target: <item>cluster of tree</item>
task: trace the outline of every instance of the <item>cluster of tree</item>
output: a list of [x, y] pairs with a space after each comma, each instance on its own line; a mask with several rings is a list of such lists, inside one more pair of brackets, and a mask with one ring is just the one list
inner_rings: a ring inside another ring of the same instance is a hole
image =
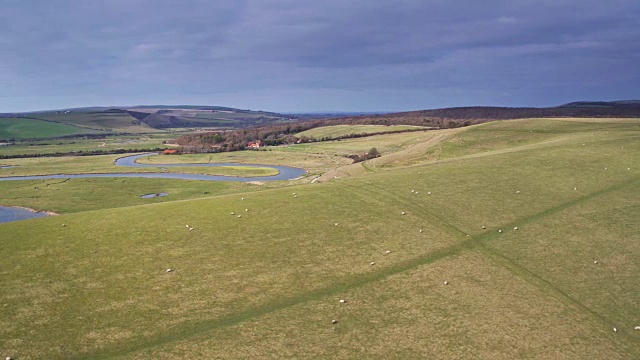
[[100, 150], [84, 150], [66, 152], [44, 153], [29, 154], [7, 155], [0, 155], [0, 159], [27, 158], [48, 157], [71, 156], [92, 156], [99, 155], [122, 154], [128, 153], [151, 152], [156, 152], [164, 150], [164, 148], [147, 148], [145, 149], [122, 149]]
[[361, 155], [357, 154], [349, 155], [346, 157], [353, 159], [353, 163], [361, 162], [367, 160], [379, 157], [381, 156], [377, 149], [373, 147], [366, 153]]

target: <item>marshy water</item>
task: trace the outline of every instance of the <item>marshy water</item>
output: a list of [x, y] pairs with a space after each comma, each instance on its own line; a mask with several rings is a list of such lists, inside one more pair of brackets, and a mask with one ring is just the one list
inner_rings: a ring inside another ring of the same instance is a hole
[[43, 217], [50, 215], [46, 212], [38, 212], [23, 208], [12, 207], [0, 206], [0, 223], [7, 222]]

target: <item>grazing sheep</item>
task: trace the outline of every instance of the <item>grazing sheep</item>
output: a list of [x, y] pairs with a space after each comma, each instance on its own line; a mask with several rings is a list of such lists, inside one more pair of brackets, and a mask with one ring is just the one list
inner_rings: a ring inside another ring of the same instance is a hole
[[521, 192], [519, 190], [515, 192], [518, 194]]
[[371, 266], [375, 265], [375, 262], [371, 262], [370, 264]]
[[486, 225], [485, 227], [483, 224], [482, 229], [486, 229]]
[[428, 195], [431, 195], [432, 193], [430, 191], [426, 194]]
[[421, 229], [420, 228], [419, 233], [422, 233], [424, 231]]
[[237, 215], [237, 218], [241, 218], [241, 215]]
[[235, 215], [235, 213], [233, 212], [229, 213], [232, 215]]
[[518, 230], [518, 227], [514, 227], [513, 231], [514, 230]]
[[346, 300], [342, 299], [340, 299], [339, 302], [340, 303], [344, 304], [345, 302], [346, 304]]
[[418, 190], [417, 192], [416, 190], [415, 194], [419, 194]]
[[336, 226], [338, 226], [340, 224], [336, 222], [336, 223], [333, 224]]
[[574, 187], [574, 191], [577, 190], [577, 187]]
[[330, 322], [333, 324], [337, 324], [338, 321], [334, 319]]
[[640, 330], [640, 326], [636, 326], [635, 325], [634, 330]]
[[66, 224], [62, 224], [62, 227], [66, 227]]
[[244, 196], [243, 198], [242, 196], [241, 200], [245, 200]]
[[401, 215], [405, 215], [407, 213], [403, 211], [402, 213], [401, 211]]
[[618, 331], [616, 327], [613, 327], [613, 331], [616, 332]]
[[191, 230], [195, 230], [194, 229], [193, 227], [189, 227], [190, 232]]
[[596, 260], [593, 261], [594, 264], [598, 264], [598, 261]]
[[167, 269], [166, 270], [167, 273], [175, 271], [173, 269], [169, 268]]
[[189, 225], [185, 225], [186, 229], [187, 228], [191, 227]]
[[391, 253], [392, 252], [388, 250], [384, 252], [386, 253], [384, 254], [388, 254], [387, 255]]
[[502, 232], [501, 228], [500, 230], [498, 230], [499, 233], [503, 233]]
[[297, 198], [297, 195], [295, 195], [292, 197]]
[[246, 210], [245, 208], [245, 212], [248, 212], [249, 211], [248, 207]]
[[450, 283], [448, 281], [444, 281], [444, 285], [448, 285]]

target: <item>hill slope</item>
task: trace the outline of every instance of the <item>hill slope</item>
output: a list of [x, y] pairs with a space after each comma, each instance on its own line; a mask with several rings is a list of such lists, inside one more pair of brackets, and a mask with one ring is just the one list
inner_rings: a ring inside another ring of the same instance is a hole
[[[381, 135], [401, 138], [397, 152], [340, 169], [349, 176], [325, 182], [186, 201], [94, 211], [0, 225], [2, 252], [7, 260], [1, 279], [0, 351], [20, 358], [286, 358], [544, 358], [638, 358], [640, 354], [637, 305], [639, 262], [640, 202], [636, 192], [640, 183], [640, 129], [636, 120], [534, 120], [489, 123], [450, 131], [428, 144], [402, 137], [409, 134]], [[315, 154], [326, 142], [289, 147], [287, 151]]]

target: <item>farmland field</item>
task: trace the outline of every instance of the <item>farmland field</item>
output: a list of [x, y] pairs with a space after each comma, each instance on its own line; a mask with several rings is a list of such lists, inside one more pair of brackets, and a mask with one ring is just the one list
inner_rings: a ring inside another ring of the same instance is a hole
[[5, 140], [14, 139], [19, 140], [24, 139], [53, 137], [79, 134], [91, 132], [90, 130], [84, 129], [79, 127], [58, 123], [39, 120], [20, 118], [0, 118], [0, 138]]
[[[234, 153], [152, 157], [144, 160], [155, 165], [166, 161], [276, 163], [313, 169], [306, 179], [259, 185], [135, 179], [71, 180], [67, 183], [23, 181], [0, 183], [0, 203], [62, 212], [57, 216], [0, 224], [0, 246], [4, 262], [0, 269], [0, 355], [22, 359], [329, 358], [626, 359], [640, 358], [640, 308], [640, 242], [640, 124], [637, 119], [533, 119], [494, 122], [458, 129], [384, 135]], [[0, 163], [20, 166], [0, 170], [0, 177], [9, 172], [105, 171], [114, 159], [106, 155], [85, 160], [60, 158], [38, 163], [36, 159], [4, 160]], [[343, 155], [367, 150], [376, 146], [382, 157], [351, 165]], [[146, 192], [172, 192], [175, 198], [139, 199]]]

